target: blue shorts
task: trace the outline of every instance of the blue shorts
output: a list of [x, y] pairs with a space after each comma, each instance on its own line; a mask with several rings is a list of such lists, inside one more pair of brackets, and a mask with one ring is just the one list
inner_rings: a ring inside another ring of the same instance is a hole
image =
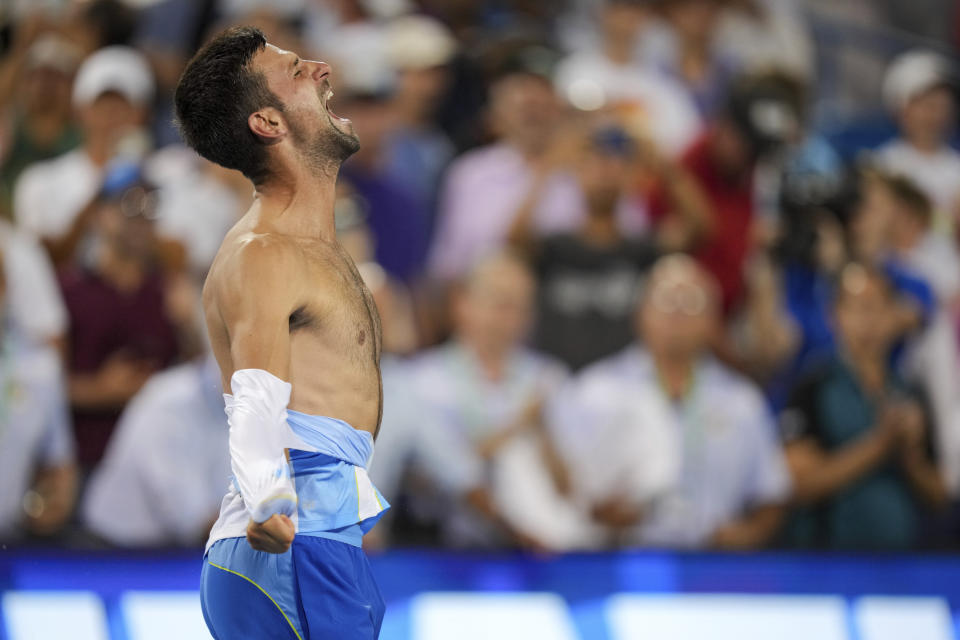
[[298, 534], [286, 554], [272, 554], [253, 550], [245, 538], [229, 538], [217, 541], [206, 554], [201, 577], [201, 606], [206, 623], [215, 640], [375, 640], [378, 636], [386, 607], [372, 575], [368, 559], [360, 547], [335, 539]]

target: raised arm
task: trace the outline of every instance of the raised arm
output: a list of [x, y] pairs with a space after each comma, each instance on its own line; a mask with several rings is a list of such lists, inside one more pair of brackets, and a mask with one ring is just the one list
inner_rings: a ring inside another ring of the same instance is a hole
[[283, 445], [286, 414], [292, 388], [289, 380], [290, 345], [288, 320], [299, 299], [301, 282], [296, 269], [296, 255], [277, 241], [256, 237], [247, 242], [222, 265], [212, 286], [214, 305], [228, 337], [233, 371], [230, 375], [226, 408], [230, 429], [229, 441], [232, 471], [251, 519], [247, 534], [248, 540], [255, 549], [273, 552], [285, 552], [293, 538], [293, 526], [288, 517], [296, 511], [296, 495]]

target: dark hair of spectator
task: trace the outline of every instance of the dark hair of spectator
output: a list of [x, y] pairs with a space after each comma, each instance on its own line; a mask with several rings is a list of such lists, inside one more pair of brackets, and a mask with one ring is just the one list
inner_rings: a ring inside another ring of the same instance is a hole
[[137, 25], [137, 14], [128, 4], [120, 0], [96, 0], [84, 7], [82, 19], [96, 31], [99, 47], [130, 44]]
[[893, 174], [877, 173], [875, 178], [905, 210], [925, 226], [930, 224], [932, 216], [932, 206], [929, 198], [911, 179], [905, 176]]
[[262, 183], [269, 175], [266, 145], [249, 129], [248, 120], [251, 113], [268, 106], [283, 111], [284, 107], [279, 98], [268, 88], [265, 77], [249, 67], [253, 56], [266, 46], [266, 38], [260, 30], [252, 27], [236, 27], [222, 32], [201, 48], [188, 64], [179, 81], [174, 97], [177, 126], [186, 142], [203, 157], [225, 167], [238, 170], [256, 184]]

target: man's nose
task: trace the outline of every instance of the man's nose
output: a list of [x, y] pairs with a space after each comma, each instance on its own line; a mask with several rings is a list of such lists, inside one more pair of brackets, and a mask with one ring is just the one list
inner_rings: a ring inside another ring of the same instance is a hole
[[315, 81], [319, 81], [331, 74], [332, 70], [328, 63], [321, 61], [309, 61], [313, 68], [312, 72], [312, 76]]

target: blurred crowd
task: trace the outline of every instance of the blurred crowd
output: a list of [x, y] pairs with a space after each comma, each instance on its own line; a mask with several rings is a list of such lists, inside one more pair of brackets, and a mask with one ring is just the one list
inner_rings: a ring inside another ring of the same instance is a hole
[[13, 0], [0, 12], [0, 541], [15, 544], [142, 547], [201, 546], [229, 482], [230, 465], [219, 373], [208, 352], [198, 295], [222, 237], [252, 202], [252, 186], [239, 174], [203, 161], [180, 142], [170, 97], [186, 61], [209, 35], [234, 24], [258, 25], [273, 44], [333, 65], [334, 110], [354, 121], [363, 148], [342, 167], [335, 210], [338, 235], [374, 295], [382, 319], [384, 415], [370, 476], [395, 507], [366, 540], [371, 548], [410, 545], [551, 552], [649, 547], [696, 549], [812, 548], [889, 550], [960, 548], [960, 157], [956, 145], [960, 11], [948, 0], [883, 1], [771, 0]]

